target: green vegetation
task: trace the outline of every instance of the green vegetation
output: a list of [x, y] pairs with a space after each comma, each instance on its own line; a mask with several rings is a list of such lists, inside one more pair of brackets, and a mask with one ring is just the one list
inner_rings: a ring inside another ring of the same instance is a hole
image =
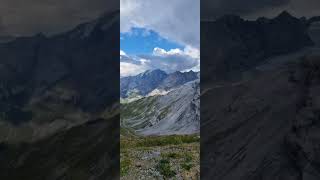
[[166, 154], [162, 154], [160, 155], [164, 158], [176, 159], [181, 158], [181, 154], [180, 154], [176, 152], [171, 152]]
[[188, 163], [185, 163], [181, 164], [181, 167], [185, 170], [189, 171], [193, 166], [192, 164]]
[[184, 179], [195, 179], [199, 178], [200, 147], [199, 142], [199, 135], [182, 135], [160, 136], [151, 136], [145, 137], [136, 135], [131, 129], [121, 128], [120, 147], [120, 151], [121, 159], [120, 164], [121, 172], [120, 170], [121, 179], [138, 179], [142, 178], [147, 179], [174, 179], [181, 176]]
[[177, 145], [187, 143], [199, 142], [199, 140], [200, 140], [198, 136], [183, 136], [173, 135], [171, 136], [160, 136], [156, 137], [144, 138], [139, 141], [138, 141], [137, 145], [141, 147], [149, 147], [158, 146]]
[[127, 174], [131, 165], [132, 164], [130, 159], [126, 158], [122, 158], [120, 162], [120, 175], [123, 176]]
[[170, 163], [167, 159], [163, 159], [161, 160], [160, 160], [157, 166], [158, 171], [165, 177], [168, 178], [170, 178], [176, 175], [176, 172], [171, 169], [171, 167]]
[[191, 155], [189, 154], [185, 154], [185, 156], [184, 161], [181, 165], [182, 168], [188, 171], [193, 167], [192, 160], [193, 159]]
[[125, 138], [121, 139], [120, 144], [121, 144], [121, 148], [138, 147], [152, 147], [159, 146], [178, 145], [188, 143], [200, 142], [200, 137], [197, 135], [172, 135], [170, 136], [158, 136], [144, 137], [140, 137], [133, 140], [132, 138]]
[[147, 116], [146, 112], [147, 113], [153, 113], [152, 109], [149, 108], [154, 107], [154, 105], [156, 102], [156, 97], [147, 97], [138, 100], [131, 103], [125, 104], [121, 104], [121, 119], [135, 118], [139, 119], [139, 118]]

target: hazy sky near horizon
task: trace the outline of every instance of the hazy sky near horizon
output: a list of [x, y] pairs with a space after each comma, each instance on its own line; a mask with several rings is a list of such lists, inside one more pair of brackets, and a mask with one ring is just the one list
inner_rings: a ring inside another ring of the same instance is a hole
[[199, 71], [200, 67], [200, 1], [196, 0], [172, 0], [168, 1], [150, 0], [120, 0], [120, 33], [121, 50], [120, 67], [121, 77], [126, 76], [135, 75], [150, 69], [161, 69], [167, 72], [192, 70]]

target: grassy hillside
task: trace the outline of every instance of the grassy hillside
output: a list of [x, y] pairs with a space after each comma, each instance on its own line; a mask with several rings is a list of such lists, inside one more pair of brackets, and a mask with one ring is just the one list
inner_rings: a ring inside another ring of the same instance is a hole
[[121, 154], [120, 169], [121, 179], [125, 180], [136, 179], [200, 179], [200, 162], [199, 158], [200, 154], [200, 139], [198, 135], [188, 135], [180, 136], [176, 135], [168, 136], [158, 136], [140, 137], [133, 134], [128, 130], [122, 129], [120, 133], [126, 133], [121, 135], [120, 142], [120, 156]]

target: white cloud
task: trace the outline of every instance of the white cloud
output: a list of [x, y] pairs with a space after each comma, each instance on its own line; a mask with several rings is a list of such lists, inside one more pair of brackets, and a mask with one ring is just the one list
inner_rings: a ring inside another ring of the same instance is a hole
[[168, 51], [165, 50], [161, 48], [157, 47], [155, 49], [154, 47], [153, 54], [153, 55], [158, 56], [163, 56], [178, 55], [182, 55], [183, 53], [183, 51], [177, 48], [176, 49], [172, 49]]
[[122, 50], [120, 50], [120, 56], [126, 56], [126, 53]]
[[[142, 55], [137, 57], [133, 57], [126, 55], [120, 55], [120, 73], [121, 77], [136, 75], [150, 69], [161, 69], [169, 73], [177, 71], [190, 71], [188, 70], [199, 71], [200, 69], [200, 54], [198, 50], [194, 48], [188, 47], [184, 48], [183, 50], [179, 49], [172, 49], [167, 51], [161, 48], [156, 47], [151, 55]], [[126, 52], [121, 52], [124, 54]]]
[[149, 69], [147, 66], [140, 64], [136, 65], [138, 64], [129, 63], [127, 62], [120, 62], [120, 77], [124, 77], [136, 75], [140, 73], [144, 72]]
[[144, 59], [140, 58], [136, 59], [138, 58], [131, 57], [128, 55], [122, 50], [120, 50], [120, 77], [123, 77], [136, 75], [150, 69], [150, 68], [147, 63], [149, 63], [149, 60]]
[[158, 56], [172, 56], [176, 55], [181, 56], [188, 56], [195, 59], [200, 59], [200, 51], [196, 48], [192, 48], [191, 46], [187, 46], [183, 49], [185, 50], [178, 49], [178, 48], [167, 51], [163, 49], [158, 47], [154, 48], [153, 53], [153, 55]]
[[132, 27], [144, 28], [158, 32], [162, 37], [169, 39], [186, 46], [191, 46], [199, 49], [200, 43], [200, 1], [196, 0], [173, 0], [169, 1], [149, 0], [120, 0], [121, 33], [130, 32]]

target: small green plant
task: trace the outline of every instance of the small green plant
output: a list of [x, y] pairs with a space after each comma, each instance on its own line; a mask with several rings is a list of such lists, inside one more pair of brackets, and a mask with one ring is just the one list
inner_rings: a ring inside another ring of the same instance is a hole
[[162, 157], [174, 159], [180, 158], [182, 156], [179, 154], [174, 152], [170, 152], [172, 153], [162, 154]]
[[171, 169], [170, 163], [167, 159], [163, 159], [161, 160], [160, 160], [157, 166], [157, 168], [160, 173], [161, 174], [166, 178], [170, 178], [176, 175], [176, 172]]
[[189, 171], [193, 166], [191, 163], [185, 163], [185, 162], [181, 164], [181, 167], [185, 170]]
[[123, 176], [127, 174], [131, 165], [131, 161], [128, 159], [123, 159], [125, 160], [121, 160], [120, 163], [120, 175]]
[[193, 158], [191, 154], [187, 153], [185, 155], [185, 162], [191, 163], [189, 162], [191, 162]]
[[193, 155], [191, 155], [187, 153], [186, 152], [184, 159], [184, 161], [181, 165], [182, 168], [188, 171], [193, 167], [192, 162], [192, 158], [193, 160], [192, 156]]

